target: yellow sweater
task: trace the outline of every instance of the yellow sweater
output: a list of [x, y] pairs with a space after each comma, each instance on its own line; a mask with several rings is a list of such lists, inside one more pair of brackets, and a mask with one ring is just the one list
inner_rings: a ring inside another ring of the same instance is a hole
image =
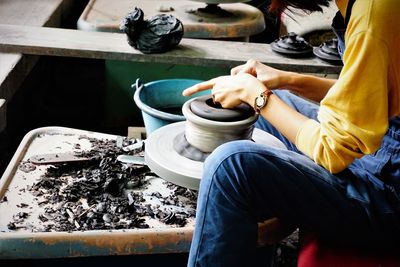
[[[298, 149], [331, 172], [336, 173], [344, 169], [355, 159], [374, 152], [379, 148], [388, 126], [388, 119], [393, 116], [400, 115], [400, 0], [357, 0], [353, 6], [352, 13], [345, 35], [346, 48], [343, 60], [344, 66], [337, 81], [322, 101], [318, 115], [319, 122], [312, 120], [308, 120], [297, 133], [296, 142]], [[346, 8], [348, 0], [336, 0], [337, 4], [342, 14], [346, 14]]]

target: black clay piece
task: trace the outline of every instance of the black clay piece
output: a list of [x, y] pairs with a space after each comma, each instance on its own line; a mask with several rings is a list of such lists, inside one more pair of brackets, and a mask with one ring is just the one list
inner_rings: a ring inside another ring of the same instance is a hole
[[120, 28], [123, 32], [125, 32], [130, 40], [134, 40], [138, 39], [139, 36], [145, 25], [144, 18], [144, 14], [142, 10], [136, 7], [130, 12], [129, 12], [127, 16], [121, 21]]
[[153, 53], [162, 53], [167, 51], [179, 44], [183, 36], [183, 23], [172, 15], [160, 14], [152, 17], [148, 20], [143, 20], [144, 15], [142, 10], [136, 7], [135, 9], [126, 16], [121, 22], [120, 29], [127, 34], [129, 44], [135, 48], [146, 54]]
[[176, 152], [182, 156], [189, 159], [196, 161], [204, 162], [206, 158], [210, 155], [210, 153], [204, 152], [191, 145], [187, 140], [184, 132], [182, 132], [175, 137], [173, 141], [173, 147]]
[[193, 113], [198, 116], [205, 119], [216, 121], [227, 122], [231, 122], [244, 120], [254, 115], [254, 110], [250, 106], [246, 104], [242, 104], [238, 106], [234, 109], [225, 109], [221, 107], [218, 103], [213, 103], [213, 99], [210, 95], [206, 95], [198, 98], [194, 100], [190, 103], [190, 108]]
[[288, 35], [281, 37], [273, 42], [271, 45], [272, 50], [281, 54], [283, 54], [289, 56], [306, 56], [312, 54], [313, 49], [311, 45], [302, 38], [295, 33], [291, 31]]
[[314, 48], [313, 52], [318, 58], [334, 63], [342, 63], [342, 61], [338, 51], [338, 41], [335, 37], [333, 39], [329, 41], [322, 44], [321, 46]]

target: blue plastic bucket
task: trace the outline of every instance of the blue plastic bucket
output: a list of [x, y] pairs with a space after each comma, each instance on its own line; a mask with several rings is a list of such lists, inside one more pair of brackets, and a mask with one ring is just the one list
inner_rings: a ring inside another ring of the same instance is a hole
[[173, 79], [159, 80], [143, 84], [138, 78], [132, 86], [135, 90], [134, 95], [134, 100], [137, 106], [141, 109], [144, 123], [147, 135], [160, 127], [168, 124], [185, 120], [185, 118], [182, 114], [182, 105], [188, 100], [194, 97], [207, 94], [210, 94], [210, 90], [207, 90], [188, 97], [182, 96], [182, 91], [191, 86], [200, 82], [202, 80], [188, 79]]

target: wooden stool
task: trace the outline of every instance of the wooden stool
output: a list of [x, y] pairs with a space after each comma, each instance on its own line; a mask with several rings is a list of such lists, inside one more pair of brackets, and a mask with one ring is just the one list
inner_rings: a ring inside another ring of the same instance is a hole
[[298, 267], [400, 267], [400, 256], [399, 252], [395, 250], [389, 251], [363, 250], [355, 248], [328, 246], [326, 244], [322, 244], [315, 238], [309, 235], [305, 234], [299, 251], [298, 260]]

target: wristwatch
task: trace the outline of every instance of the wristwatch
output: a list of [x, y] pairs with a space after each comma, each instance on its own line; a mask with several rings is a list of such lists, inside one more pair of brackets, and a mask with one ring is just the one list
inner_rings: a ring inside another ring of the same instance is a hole
[[254, 107], [255, 112], [258, 114], [260, 113], [261, 109], [267, 105], [268, 101], [269, 98], [271, 94], [273, 94], [274, 93], [270, 90], [264, 90], [260, 95], [255, 98]]

